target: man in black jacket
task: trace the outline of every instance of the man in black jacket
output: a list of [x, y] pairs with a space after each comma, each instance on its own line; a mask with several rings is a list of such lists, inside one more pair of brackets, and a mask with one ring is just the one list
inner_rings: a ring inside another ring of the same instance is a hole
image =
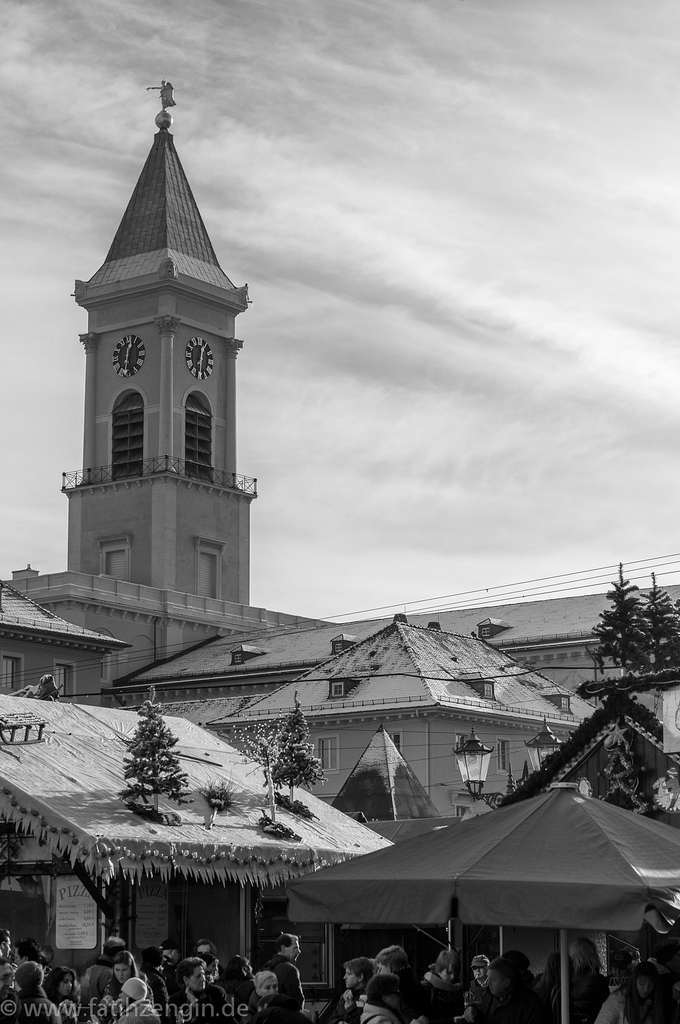
[[223, 1023], [229, 1019], [224, 1010], [227, 1000], [224, 991], [215, 985], [206, 985], [205, 962], [197, 957], [190, 957], [180, 961], [177, 967], [176, 975], [179, 988], [168, 999], [169, 1015], [175, 1017], [179, 1022], [200, 1021], [219, 1021]]
[[299, 971], [294, 964], [300, 954], [299, 936], [288, 933], [282, 933], [275, 941], [275, 955], [264, 965], [263, 970], [270, 970], [277, 976], [279, 994], [287, 996], [295, 1000], [300, 1011], [304, 1008], [304, 998]]
[[467, 1006], [464, 1012], [465, 1020], [470, 1024], [544, 1024], [550, 1024], [549, 1014], [543, 1002], [535, 992], [524, 985], [514, 965], [500, 957], [491, 961], [488, 972], [487, 992], [483, 995], [479, 1004]]

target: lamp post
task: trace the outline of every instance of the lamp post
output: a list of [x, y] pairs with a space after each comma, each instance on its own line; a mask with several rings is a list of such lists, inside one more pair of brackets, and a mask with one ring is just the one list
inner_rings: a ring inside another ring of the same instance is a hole
[[529, 741], [525, 741], [533, 771], [540, 771], [545, 760], [548, 756], [558, 750], [562, 742], [554, 733], [547, 724], [547, 720], [544, 716], [543, 725], [543, 729]]
[[482, 795], [483, 786], [487, 776], [491, 755], [494, 748], [484, 745], [476, 736], [474, 727], [472, 727], [470, 737], [453, 750], [463, 782], [474, 800], [485, 799]]

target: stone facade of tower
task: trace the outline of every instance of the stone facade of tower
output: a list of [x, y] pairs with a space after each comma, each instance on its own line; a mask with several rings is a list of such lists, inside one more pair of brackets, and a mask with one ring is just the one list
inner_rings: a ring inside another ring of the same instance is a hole
[[88, 282], [76, 282], [76, 301], [88, 311], [88, 332], [81, 337], [86, 353], [86, 380], [83, 471], [66, 475], [64, 490], [69, 499], [68, 569], [211, 598], [247, 603], [249, 598], [249, 506], [256, 494], [255, 481], [236, 474], [236, 358], [242, 343], [234, 337], [236, 316], [247, 308], [247, 289], [235, 287], [221, 270], [167, 129], [158, 134], [103, 266]]
[[101, 681], [108, 683], [159, 658], [170, 657], [211, 636], [309, 622], [300, 617], [249, 606], [250, 504], [256, 496], [256, 481], [236, 472], [236, 360], [243, 343], [235, 337], [235, 318], [248, 307], [247, 286], [237, 288], [222, 271], [167, 128], [160, 128], [103, 265], [87, 282], [76, 281], [75, 300], [88, 314], [87, 331], [81, 335], [86, 363], [83, 468], [64, 474], [63, 490], [69, 501], [68, 570], [43, 576], [30, 569], [13, 572], [12, 586], [70, 622], [128, 641], [129, 650], [108, 657]]

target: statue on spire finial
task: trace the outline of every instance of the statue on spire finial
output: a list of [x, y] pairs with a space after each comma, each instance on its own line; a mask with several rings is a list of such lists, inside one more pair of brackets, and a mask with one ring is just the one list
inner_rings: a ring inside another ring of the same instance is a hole
[[168, 108], [176, 105], [174, 98], [174, 90], [172, 84], [164, 79], [161, 79], [161, 86], [147, 87], [146, 91], [152, 91], [159, 90], [160, 92], [161, 107], [164, 112]]
[[167, 131], [172, 125], [173, 119], [167, 108], [176, 105], [174, 98], [174, 90], [172, 84], [164, 79], [161, 79], [161, 86], [147, 87], [146, 91], [152, 91], [159, 90], [162, 110], [156, 115], [155, 122], [159, 129]]

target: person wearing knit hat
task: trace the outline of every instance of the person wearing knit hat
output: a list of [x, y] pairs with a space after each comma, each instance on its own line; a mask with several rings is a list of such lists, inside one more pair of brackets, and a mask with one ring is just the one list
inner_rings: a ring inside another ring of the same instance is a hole
[[141, 973], [145, 975], [150, 989], [152, 1002], [157, 1006], [165, 1006], [168, 998], [168, 990], [162, 969], [164, 957], [164, 950], [159, 946], [149, 946], [142, 951]]
[[60, 1024], [61, 1019], [57, 1007], [49, 1000], [42, 986], [44, 975], [41, 965], [33, 961], [28, 960], [18, 966], [15, 973], [15, 983], [20, 999], [20, 1009], [17, 1019], [17, 1024], [35, 1024], [36, 1020], [42, 1024]]
[[124, 1009], [116, 1024], [156, 1024], [160, 1024], [160, 1016], [158, 1010], [149, 1000], [149, 990], [145, 981], [141, 978], [131, 977], [122, 985], [120, 997]]

